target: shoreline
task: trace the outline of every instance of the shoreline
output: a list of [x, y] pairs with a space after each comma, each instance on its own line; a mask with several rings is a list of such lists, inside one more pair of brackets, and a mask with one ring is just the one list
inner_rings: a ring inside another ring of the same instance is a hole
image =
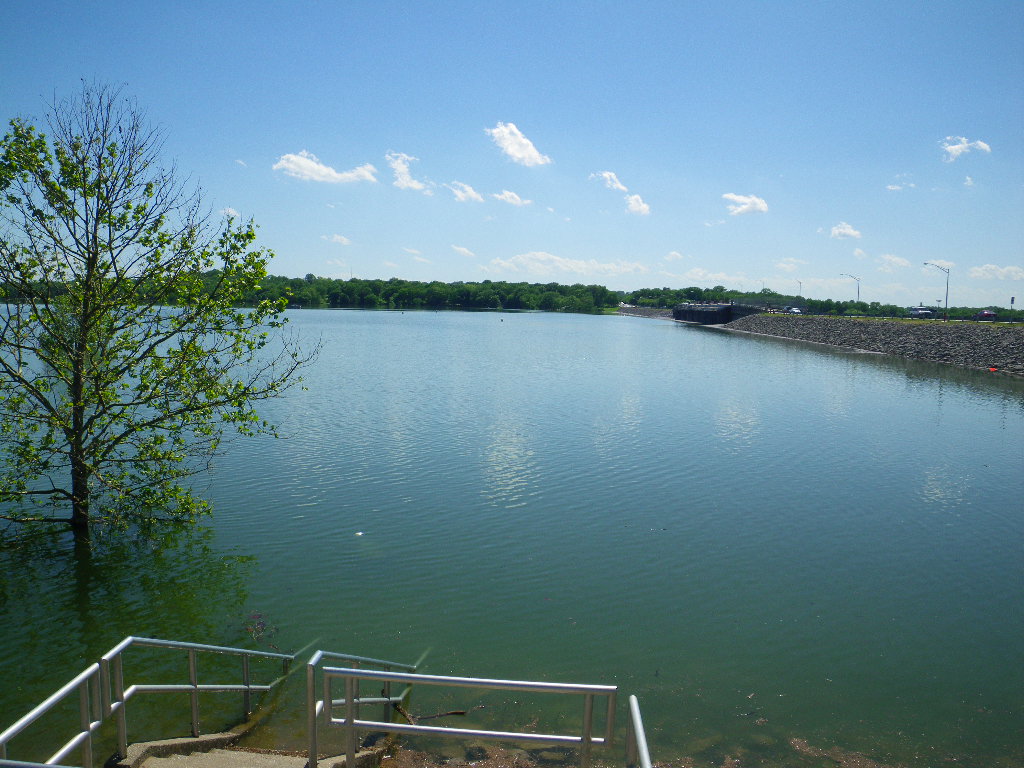
[[[759, 314], [740, 318], [724, 325], [707, 326], [729, 331], [815, 343], [840, 349], [915, 359], [1024, 378], [1024, 326], [970, 322], [943, 322], [935, 320], [908, 322], [881, 319], [773, 314]], [[671, 309], [628, 308], [622, 315], [673, 320]]]

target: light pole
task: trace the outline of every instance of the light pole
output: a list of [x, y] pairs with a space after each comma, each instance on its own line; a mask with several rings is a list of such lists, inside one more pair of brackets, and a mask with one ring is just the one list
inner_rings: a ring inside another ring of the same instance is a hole
[[847, 273], [841, 273], [841, 276], [846, 276], [851, 278], [855, 280], [857, 284], [857, 302], [860, 303], [860, 297], [859, 293], [860, 283], [861, 278], [852, 275]]
[[802, 281], [798, 280], [797, 279], [798, 285], [798, 297], [802, 297]]
[[946, 287], [945, 298], [944, 321], [948, 321], [948, 301], [950, 268], [944, 267], [938, 264], [931, 262], [924, 262], [924, 265], [929, 265], [938, 268], [946, 274]]

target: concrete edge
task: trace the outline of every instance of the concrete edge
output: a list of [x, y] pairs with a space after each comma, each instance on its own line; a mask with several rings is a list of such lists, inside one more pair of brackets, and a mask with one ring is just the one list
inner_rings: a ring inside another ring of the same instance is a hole
[[[240, 726], [229, 731], [213, 734], [207, 734], [196, 737], [182, 737], [163, 740], [130, 744], [127, 749], [127, 757], [118, 761], [109, 760], [104, 768], [139, 768], [148, 759], [190, 754], [198, 752], [206, 752], [231, 746], [250, 730], [250, 727]], [[386, 747], [373, 747], [356, 752], [355, 768], [378, 768], [386, 751]], [[318, 759], [318, 768], [345, 768], [346, 759], [344, 755], [337, 755]]]

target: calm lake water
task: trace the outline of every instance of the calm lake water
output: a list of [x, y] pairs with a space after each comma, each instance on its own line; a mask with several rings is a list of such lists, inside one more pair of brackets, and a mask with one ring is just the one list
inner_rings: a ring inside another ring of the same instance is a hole
[[[637, 318], [534, 314], [307, 311], [292, 313], [293, 329], [324, 344], [306, 385], [265, 409], [286, 438], [237, 441], [216, 464], [207, 488], [217, 511], [203, 529], [175, 544], [103, 544], [89, 557], [58, 542], [42, 542], [35, 553], [0, 551], [0, 727], [5, 726], [128, 634], [296, 650], [315, 640], [319, 648], [412, 662], [424, 654], [427, 673], [616, 684], [624, 695], [638, 695], [656, 760], [692, 756], [698, 765], [720, 765], [727, 755], [777, 765], [836, 764], [793, 751], [791, 739], [908, 766], [1024, 764], [1024, 383], [981, 373]], [[529, 719], [518, 700], [490, 695], [476, 721]], [[282, 716], [270, 722], [272, 734], [301, 748], [300, 718]], [[459, 707], [413, 699], [422, 713]], [[285, 695], [298, 707], [302, 696], [298, 679]], [[269, 630], [253, 630], [255, 613]]]

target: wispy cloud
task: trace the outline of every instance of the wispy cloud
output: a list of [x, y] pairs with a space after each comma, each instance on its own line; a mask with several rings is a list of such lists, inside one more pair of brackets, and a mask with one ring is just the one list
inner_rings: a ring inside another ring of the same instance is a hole
[[974, 267], [969, 272], [969, 278], [980, 279], [1009, 280], [1013, 281], [1024, 280], [1024, 268], [1017, 266], [1010, 266], [1002, 267], [992, 264], [986, 264], [980, 267]]
[[590, 174], [590, 179], [599, 179], [603, 180], [606, 187], [613, 190], [625, 192], [628, 192], [628, 188], [621, 183], [615, 173], [611, 171], [604, 171], [602, 172]]
[[724, 193], [721, 198], [732, 201], [733, 204], [726, 205], [731, 215], [737, 215], [754, 212], [768, 212], [768, 206], [765, 200], [759, 197], [752, 195], [745, 196], [732, 193]]
[[329, 242], [346, 246], [351, 244], [351, 240], [343, 235], [337, 234], [333, 234], [331, 235], [321, 235], [321, 239]]
[[419, 263], [430, 264], [432, 263], [432, 261], [422, 256], [417, 255], [413, 257], [413, 260]]
[[404, 247], [402, 250], [411, 255], [418, 255], [422, 252], [416, 249]]
[[469, 249], [465, 247], [456, 245], [453, 244], [451, 247], [455, 252], [467, 257], [473, 258], [477, 255]]
[[303, 149], [299, 154], [285, 154], [272, 166], [272, 170], [281, 170], [287, 175], [304, 180], [328, 183], [349, 183], [361, 181], [367, 181], [376, 182], [377, 169], [372, 164], [365, 164], [348, 171], [340, 172], [321, 162], [315, 155]]
[[693, 285], [704, 283], [711, 285], [719, 284], [726, 285], [741, 285], [744, 281], [748, 279], [744, 273], [732, 274], [721, 272], [713, 272], [701, 267], [694, 267], [684, 273], [670, 276]]
[[776, 268], [789, 273], [795, 272], [800, 266], [809, 263], [803, 260], [792, 257], [788, 257], [775, 264]]
[[907, 259], [890, 254], [883, 254], [876, 260], [880, 265], [877, 270], [884, 273], [893, 273], [900, 268], [906, 268], [911, 266], [911, 262]]
[[669, 262], [686, 258], [683, 254], [677, 251], [672, 251], [664, 256], [664, 260]]
[[650, 214], [650, 206], [642, 200], [641, 196], [637, 194], [626, 195], [627, 212], [639, 215], [645, 216]]
[[975, 186], [974, 185], [974, 181], [972, 177], [970, 176], [965, 176], [964, 186], [971, 187]]
[[484, 130], [505, 154], [516, 163], [526, 166], [536, 166], [552, 163], [551, 158], [540, 153], [529, 139], [524, 136], [514, 123], [508, 123], [498, 122], [495, 128], [489, 128]]
[[526, 199], [526, 200], [519, 197], [519, 195], [514, 192], [508, 190], [504, 190], [499, 194], [492, 194], [491, 197], [515, 206], [525, 206], [529, 205], [534, 201]]
[[230, 207], [226, 207], [220, 210], [220, 214], [225, 217], [234, 218], [238, 218], [240, 215], [238, 211]]
[[604, 277], [628, 274], [644, 274], [649, 271], [647, 267], [637, 262], [616, 261], [602, 263], [593, 259], [585, 260], [564, 258], [545, 252], [529, 252], [506, 259], [492, 259], [485, 271], [525, 273], [540, 276], [549, 276], [561, 274], [586, 277]]
[[243, 167], [247, 167], [247, 163], [244, 160], [240, 159], [236, 159], [235, 162], [241, 166]]
[[428, 184], [415, 179], [411, 176], [410, 164], [419, 160], [407, 154], [390, 151], [384, 156], [387, 162], [394, 172], [395, 178], [393, 185], [400, 189], [406, 189], [420, 191], [427, 195], [432, 195], [433, 191]]
[[991, 147], [986, 143], [982, 141], [969, 141], [964, 137], [947, 136], [945, 140], [940, 144], [945, 153], [944, 162], [953, 162], [962, 155], [968, 153], [974, 149], [987, 153], [991, 153]]
[[852, 238], [857, 239], [861, 238], [862, 233], [844, 220], [832, 227], [830, 237], [834, 239], [843, 239]]
[[894, 178], [893, 182], [886, 186], [886, 189], [890, 191], [901, 191], [905, 189], [911, 189], [916, 187], [916, 184], [910, 180], [910, 174], [905, 173], [901, 173]]
[[457, 201], [462, 202], [472, 201], [477, 202], [483, 202], [484, 198], [474, 189], [469, 185], [458, 181], [454, 181], [450, 184], [445, 184], [445, 186], [452, 191]]

